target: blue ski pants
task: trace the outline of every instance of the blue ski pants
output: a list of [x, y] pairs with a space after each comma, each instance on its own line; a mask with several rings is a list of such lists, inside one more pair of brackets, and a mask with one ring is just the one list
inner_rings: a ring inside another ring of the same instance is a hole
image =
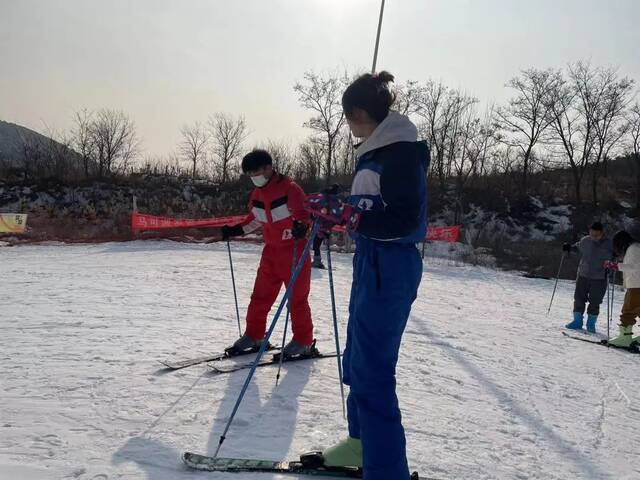
[[395, 372], [401, 340], [422, 276], [422, 260], [414, 244], [406, 244], [374, 241], [360, 238], [357, 242], [353, 263], [353, 281], [350, 299], [346, 346], [343, 359], [344, 383], [351, 387], [347, 402], [350, 437], [361, 439], [363, 447], [363, 479], [368, 480], [408, 480], [410, 476], [406, 456], [406, 443], [396, 391]]

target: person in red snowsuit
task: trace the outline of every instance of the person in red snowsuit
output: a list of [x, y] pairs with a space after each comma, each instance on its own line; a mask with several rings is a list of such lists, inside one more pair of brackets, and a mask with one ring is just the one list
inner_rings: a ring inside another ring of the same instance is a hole
[[[245, 334], [226, 350], [231, 354], [238, 354], [248, 350], [258, 350], [266, 332], [267, 316], [280, 291], [283, 284], [288, 285], [293, 267], [294, 248], [298, 259], [304, 249], [310, 216], [304, 207], [305, 193], [292, 179], [273, 170], [271, 154], [263, 150], [255, 150], [243, 157], [242, 171], [249, 176], [256, 187], [252, 193], [249, 203], [249, 213], [240, 224], [222, 227], [223, 240], [250, 233], [261, 227], [265, 244], [262, 254], [247, 314]], [[288, 357], [311, 354], [313, 339], [313, 326], [308, 299], [310, 288], [311, 261], [307, 255], [293, 290], [290, 305], [293, 338], [285, 347], [283, 354]]]

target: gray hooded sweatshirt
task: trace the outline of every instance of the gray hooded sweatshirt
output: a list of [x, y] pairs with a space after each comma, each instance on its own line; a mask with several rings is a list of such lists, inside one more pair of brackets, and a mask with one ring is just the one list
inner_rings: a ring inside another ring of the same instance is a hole
[[578, 269], [578, 277], [582, 277], [595, 280], [605, 280], [605, 275], [604, 262], [612, 259], [613, 255], [612, 240], [603, 236], [599, 241], [594, 241], [591, 237], [587, 235], [574, 245], [580, 253], [581, 257]]

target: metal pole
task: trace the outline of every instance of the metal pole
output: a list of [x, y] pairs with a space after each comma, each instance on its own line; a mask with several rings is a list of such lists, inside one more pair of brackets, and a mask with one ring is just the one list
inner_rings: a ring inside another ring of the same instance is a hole
[[339, 338], [339, 332], [337, 318], [335, 296], [332, 268], [331, 248], [330, 243], [330, 236], [327, 240], [327, 253], [328, 271], [333, 319], [335, 343], [336, 343], [337, 362], [341, 395], [343, 416], [346, 420], [346, 414], [345, 399], [343, 381], [342, 362]]
[[605, 276], [607, 284], [606, 286], [607, 306], [607, 341], [609, 341], [610, 337], [610, 323], [611, 313], [610, 290], [610, 275], [609, 270], [605, 270]]
[[381, 5], [378, 25], [377, 32], [375, 47], [373, 60], [372, 71], [372, 75], [375, 74], [376, 70], [377, 58], [380, 38], [383, 16], [384, 12], [385, 0], [381, 0]]
[[[287, 309], [285, 319], [284, 331], [282, 340], [282, 344], [280, 352], [279, 365], [276, 378], [276, 386], [278, 386], [281, 372], [282, 365], [284, 360], [284, 350], [290, 315], [291, 307], [291, 301], [290, 298], [287, 304]], [[297, 251], [298, 241], [297, 238], [294, 242], [293, 252], [292, 267], [292, 275], [295, 268], [297, 260]]]
[[284, 307], [292, 293], [296, 281], [311, 247], [311, 245], [319, 229], [320, 222], [317, 219], [314, 223], [310, 236], [309, 241], [304, 249], [293, 273], [284, 295], [280, 303], [255, 359], [245, 381], [222, 435], [219, 440], [219, 443], [214, 454], [215, 459], [219, 452], [237, 412], [260, 361], [266, 350], [266, 347], [273, 332]]
[[615, 287], [616, 274], [616, 270], [613, 270], [612, 273], [611, 278], [612, 276], [611, 283], [611, 315], [613, 316], [614, 299]]
[[227, 246], [230, 265], [234, 297], [238, 328], [239, 336], [242, 336], [240, 321], [238, 302], [237, 295], [236, 284], [235, 280], [233, 263], [231, 253], [230, 242], [227, 238]]
[[550, 310], [553, 302], [557, 287], [559, 279], [559, 278], [563, 264], [565, 258], [566, 252], [563, 252], [560, 263], [558, 271], [556, 278], [554, 287], [547, 313], [547, 316], [550, 312]]

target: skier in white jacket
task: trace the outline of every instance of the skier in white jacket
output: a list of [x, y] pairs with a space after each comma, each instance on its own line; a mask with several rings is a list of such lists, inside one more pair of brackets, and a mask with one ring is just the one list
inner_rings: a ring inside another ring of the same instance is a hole
[[613, 238], [613, 244], [614, 252], [618, 258], [623, 257], [623, 262], [619, 263], [611, 262], [605, 262], [605, 267], [614, 270], [620, 270], [623, 274], [623, 283], [626, 290], [624, 301], [620, 317], [619, 335], [610, 341], [609, 344], [627, 348], [631, 346], [633, 342], [640, 343], [640, 336], [633, 338], [633, 327], [636, 323], [636, 317], [640, 317], [640, 243], [635, 239], [626, 231], [619, 231]]

